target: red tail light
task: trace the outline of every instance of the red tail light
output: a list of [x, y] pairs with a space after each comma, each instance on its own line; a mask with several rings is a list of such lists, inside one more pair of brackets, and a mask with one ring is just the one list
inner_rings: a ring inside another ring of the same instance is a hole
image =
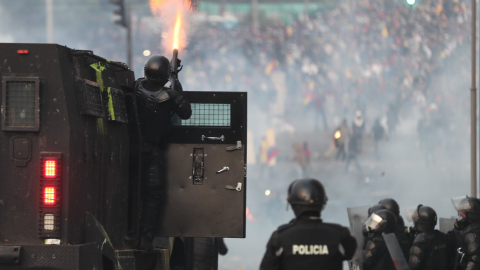
[[25, 55], [29, 54], [29, 51], [27, 50], [17, 50], [17, 53], [21, 55]]
[[45, 187], [44, 192], [44, 204], [47, 205], [53, 205], [57, 202], [56, 201], [55, 187]]
[[40, 152], [39, 168], [39, 190], [39, 217], [38, 221], [39, 237], [49, 239], [60, 239], [60, 227], [62, 198], [62, 153], [56, 152]]
[[47, 178], [55, 178], [56, 176], [56, 160], [46, 160], [45, 163], [45, 171], [44, 176]]

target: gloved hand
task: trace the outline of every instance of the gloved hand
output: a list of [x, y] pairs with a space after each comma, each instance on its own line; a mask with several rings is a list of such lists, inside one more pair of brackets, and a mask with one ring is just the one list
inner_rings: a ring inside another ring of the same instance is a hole
[[178, 79], [177, 77], [174, 82], [175, 86], [175, 91], [176, 91], [181, 94], [182, 92], [183, 94], [183, 88], [181, 84]]
[[170, 99], [174, 100], [174, 101], [177, 105], [181, 105], [182, 104], [184, 100], [182, 95], [178, 92], [175, 90], [168, 90], [167, 92], [170, 98]]
[[[181, 63], [181, 59], [177, 58], [177, 70], [172, 71], [175, 72], [177, 74], [182, 70]], [[172, 62], [170, 62], [171, 67], [172, 66]]]

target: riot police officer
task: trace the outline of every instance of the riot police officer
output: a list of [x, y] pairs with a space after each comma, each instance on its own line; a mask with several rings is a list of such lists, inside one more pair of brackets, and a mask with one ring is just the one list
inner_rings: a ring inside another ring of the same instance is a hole
[[480, 238], [479, 240], [480, 232], [480, 200], [476, 198], [465, 196], [452, 198], [452, 202], [459, 214], [455, 226], [453, 233], [449, 233], [449, 235], [458, 238], [452, 241], [457, 244], [458, 252], [459, 252], [455, 259], [455, 269], [461, 270], [465, 269], [470, 270], [476, 270], [480, 269]]
[[367, 243], [362, 253], [363, 265], [363, 270], [396, 270], [394, 263], [387, 248], [386, 244], [382, 235], [384, 233], [386, 234], [395, 232], [397, 222], [395, 214], [388, 210], [384, 209], [371, 214], [371, 215], [365, 224], [372, 237]]
[[336, 224], [324, 223], [320, 218], [320, 214], [327, 202], [327, 197], [323, 186], [318, 180], [312, 179], [303, 179], [293, 182], [289, 189], [288, 200], [295, 214], [296, 218], [288, 224], [279, 227], [272, 235], [267, 245], [267, 249], [260, 266], [260, 270], [271, 270], [275, 269], [294, 270], [324, 269], [333, 270], [339, 270], [343, 269], [342, 264], [343, 260], [348, 260], [352, 258], [356, 249], [356, 240], [351, 235], [348, 229]]
[[430, 207], [419, 204], [416, 208], [406, 211], [411, 213], [409, 217], [408, 213], [406, 218], [414, 223], [414, 227], [409, 231], [415, 232], [416, 236], [410, 251], [409, 266], [411, 270], [447, 270], [449, 265], [448, 246], [447, 248], [448, 242], [446, 234], [434, 229], [437, 223], [437, 213]]
[[162, 187], [164, 180], [164, 150], [166, 146], [167, 135], [172, 115], [175, 113], [182, 119], [189, 119], [192, 113], [190, 103], [186, 98], [181, 85], [178, 79], [173, 82], [175, 85], [175, 90], [164, 86], [169, 80], [171, 72], [177, 72], [171, 70], [170, 62], [165, 56], [159, 55], [155, 55], [148, 60], [144, 67], [144, 72], [145, 78], [141, 78], [136, 81], [134, 89], [137, 101], [139, 120], [141, 126], [142, 138], [142, 210], [140, 224], [141, 233], [138, 245], [138, 249], [152, 249], [153, 233], [156, 224], [156, 220], [161, 203], [162, 197]]
[[402, 250], [403, 254], [407, 261], [409, 260], [410, 249], [412, 245], [414, 240], [414, 236], [410, 234], [406, 233], [406, 227], [403, 219], [400, 215], [400, 208], [398, 204], [394, 199], [390, 198], [386, 198], [377, 203], [384, 206], [393, 213], [396, 215], [397, 225], [394, 232], [397, 239]]
[[[362, 249], [363, 250], [368, 242], [370, 240], [374, 238], [374, 234], [373, 233], [368, 226], [364, 224], [362, 228], [362, 232], [364, 237], [364, 241]], [[385, 206], [378, 204], [373, 206], [368, 209], [368, 217], [369, 217], [373, 214], [371, 213], [376, 213], [380, 210], [385, 210], [386, 208]]]

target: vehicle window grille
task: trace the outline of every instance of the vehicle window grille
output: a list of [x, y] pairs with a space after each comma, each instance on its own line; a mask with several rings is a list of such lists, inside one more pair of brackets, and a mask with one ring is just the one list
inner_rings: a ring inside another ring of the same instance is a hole
[[2, 130], [15, 131], [38, 131], [39, 127], [39, 87], [40, 81], [38, 77], [20, 77], [4, 76], [2, 79]]
[[102, 101], [101, 93], [100, 88], [98, 84], [87, 80], [81, 80], [77, 82], [78, 84], [78, 91], [79, 103], [81, 114], [94, 116], [99, 117], [104, 117], [104, 107]]
[[5, 113], [5, 126], [10, 127], [35, 127], [35, 81], [6, 81], [6, 90], [5, 96], [6, 100]]
[[174, 116], [173, 121], [173, 125], [180, 126], [206, 126], [227, 127], [231, 126], [231, 104], [219, 104], [197, 103], [191, 103], [192, 112], [192, 116], [188, 120], [184, 120], [180, 119], [177, 115]]
[[128, 123], [127, 114], [124, 95], [123, 91], [119, 90], [120, 89], [111, 88], [111, 92], [112, 102], [114, 114], [114, 119], [110, 116], [109, 115], [109, 119], [115, 121], [123, 123]]

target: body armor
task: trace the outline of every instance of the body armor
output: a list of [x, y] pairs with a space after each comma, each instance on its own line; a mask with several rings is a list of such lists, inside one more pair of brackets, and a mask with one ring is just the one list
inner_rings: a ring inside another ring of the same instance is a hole
[[[162, 149], [166, 142], [166, 138], [170, 126], [170, 122], [173, 115], [175, 112], [181, 119], [188, 119], [192, 114], [190, 104], [183, 95], [166, 87], [162, 87], [155, 91], [148, 91], [143, 85], [145, 81], [144, 79], [139, 79], [136, 83], [135, 90], [140, 121], [142, 133], [142, 140], [147, 149], [143, 149], [148, 152], [148, 148], [153, 144], [158, 144]], [[180, 89], [181, 93], [181, 86], [178, 82], [176, 89]]]
[[363, 270], [396, 270], [395, 266], [386, 245], [382, 235], [377, 235], [369, 240], [366, 245], [362, 255], [363, 263]]
[[443, 233], [437, 230], [433, 230], [428, 232], [423, 232], [416, 235], [412, 248], [410, 250], [409, 266], [411, 270], [447, 270], [449, 265], [448, 246], [447, 236]]
[[457, 258], [457, 269], [462, 270], [464, 269], [469, 270], [480, 270], [480, 223], [471, 223], [462, 230], [461, 230], [459, 235], [460, 239], [459, 238], [460, 249]]

